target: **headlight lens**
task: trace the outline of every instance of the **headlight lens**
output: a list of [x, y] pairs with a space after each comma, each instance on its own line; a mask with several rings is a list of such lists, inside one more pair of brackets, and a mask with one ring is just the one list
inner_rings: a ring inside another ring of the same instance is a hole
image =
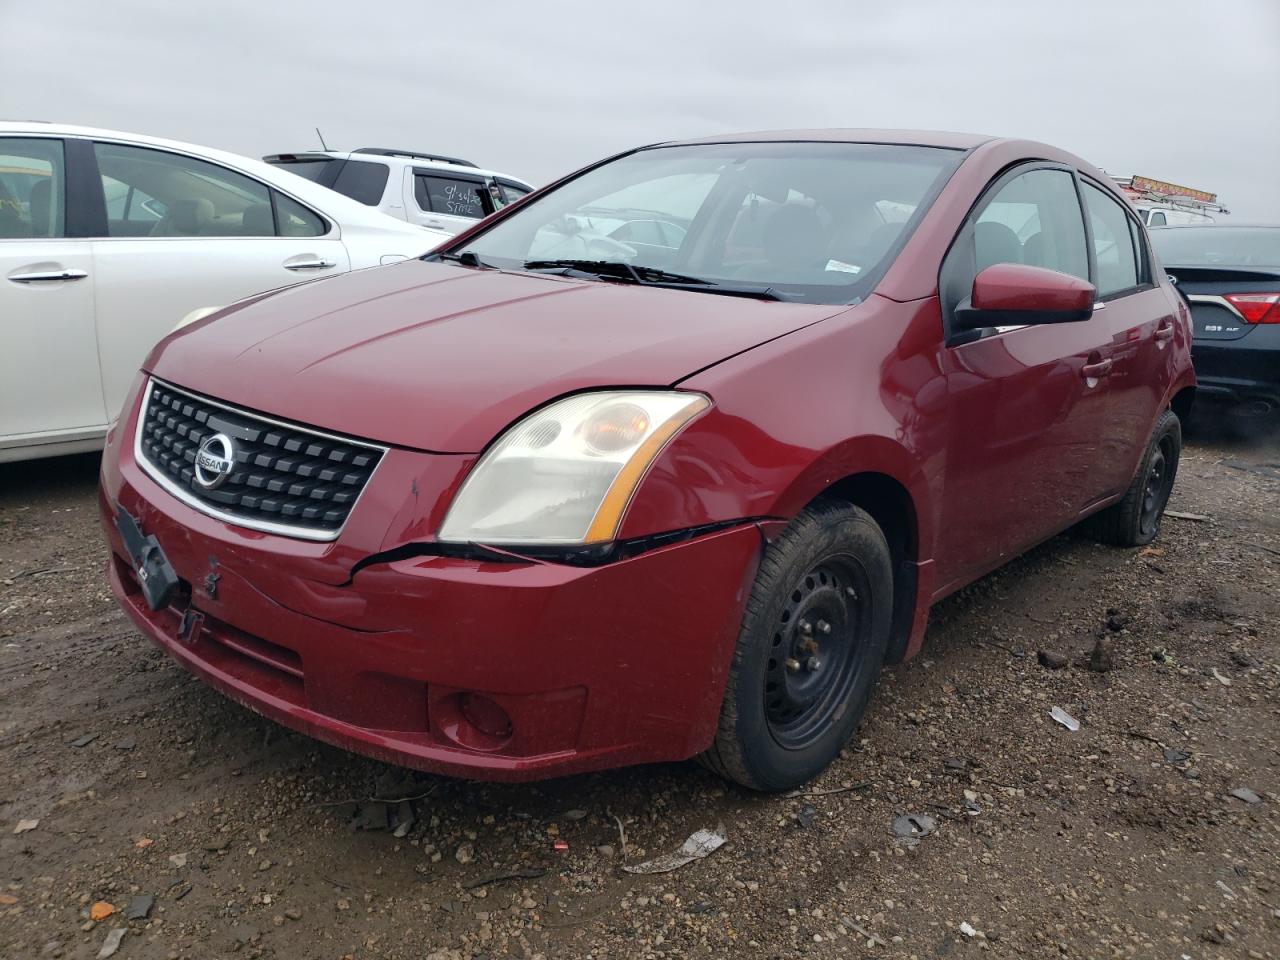
[[609, 391], [571, 396], [541, 409], [515, 424], [489, 449], [471, 471], [448, 511], [439, 538], [451, 542], [581, 544], [605, 542], [614, 538], [627, 505], [643, 474], [669, 439], [711, 402], [701, 394], [667, 391]]

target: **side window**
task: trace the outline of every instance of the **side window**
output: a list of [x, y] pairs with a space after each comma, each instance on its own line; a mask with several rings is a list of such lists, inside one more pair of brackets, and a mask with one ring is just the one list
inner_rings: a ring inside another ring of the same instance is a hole
[[1132, 242], [1136, 252], [1138, 280], [1139, 285], [1149, 285], [1151, 282], [1150, 253], [1143, 229], [1133, 217], [1128, 217], [1128, 223]]
[[974, 234], [976, 272], [996, 263], [1022, 263], [1046, 268], [1088, 279], [1087, 252], [1082, 218], [1072, 176], [1067, 171], [1042, 169], [1027, 172], [1006, 183], [991, 200], [977, 219]]
[[523, 197], [528, 195], [531, 191], [506, 182], [501, 182], [501, 189], [505, 197], [505, 204], [513, 203]]
[[1139, 286], [1141, 262], [1136, 249], [1128, 215], [1120, 203], [1093, 185], [1085, 184], [1084, 194], [1093, 236], [1097, 271], [1098, 298], [1105, 298]]
[[135, 232], [140, 235], [147, 235], [149, 228], [162, 218], [165, 212], [165, 205], [139, 190], [108, 176], [103, 176], [102, 180], [108, 220], [137, 225]]
[[1073, 175], [1066, 170], [1041, 168], [1024, 172], [1003, 183], [984, 202], [978, 213], [961, 230], [944, 263], [940, 277], [940, 292], [947, 315], [970, 294], [975, 276], [987, 267], [1001, 263], [1029, 264], [1089, 280], [1088, 259], [1083, 218]]
[[65, 236], [65, 186], [63, 141], [56, 139], [30, 138], [0, 138], [0, 239], [25, 238], [60, 238]]
[[439, 214], [479, 219], [486, 215], [482, 198], [485, 187], [480, 182], [433, 175], [415, 174], [415, 197], [421, 209]]
[[328, 232], [328, 224], [321, 218], [306, 207], [276, 191], [272, 191], [275, 204], [278, 235], [284, 237], [313, 237], [322, 236]]
[[390, 169], [386, 163], [348, 160], [341, 169], [332, 185], [332, 189], [352, 199], [369, 206], [378, 206], [381, 202], [389, 176]]
[[1161, 211], [1154, 211], [1150, 214], [1149, 225], [1154, 226], [1163, 226], [1167, 224], [1166, 214]]
[[[140, 205], [159, 215], [157, 219], [140, 221], [131, 216], [116, 216], [109, 206], [108, 237], [275, 236], [270, 193], [266, 186], [232, 170], [198, 159], [161, 150], [108, 143], [95, 143], [94, 148], [108, 204], [119, 192], [119, 184], [146, 198]], [[116, 209], [123, 213], [126, 209], [117, 202]]]

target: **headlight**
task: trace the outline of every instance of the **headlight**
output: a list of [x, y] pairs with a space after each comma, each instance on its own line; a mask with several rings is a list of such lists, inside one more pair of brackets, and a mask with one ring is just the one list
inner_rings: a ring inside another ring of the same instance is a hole
[[472, 470], [451, 505], [438, 537], [449, 542], [578, 544], [601, 543], [614, 538], [627, 505], [642, 476], [669, 439], [711, 403], [703, 394], [649, 391], [614, 391], [575, 395], [554, 403], [517, 422], [489, 449]]

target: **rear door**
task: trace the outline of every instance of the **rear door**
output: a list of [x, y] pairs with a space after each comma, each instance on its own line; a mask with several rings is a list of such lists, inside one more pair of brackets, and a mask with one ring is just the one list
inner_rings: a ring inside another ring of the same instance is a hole
[[494, 205], [486, 178], [480, 175], [458, 173], [430, 168], [414, 168], [406, 198], [407, 220], [457, 234], [494, 211]]
[[284, 193], [232, 169], [185, 154], [131, 144], [103, 141], [92, 144], [106, 212], [93, 244], [97, 305], [97, 329], [104, 401], [109, 415], [118, 411], [134, 375], [152, 346], [194, 309], [222, 306], [261, 291], [349, 270], [349, 258], [336, 226]]
[[1106, 415], [1101, 422], [1101, 457], [1096, 468], [1102, 498], [1122, 493], [1131, 481], [1157, 415], [1175, 376], [1173, 351], [1169, 349], [1176, 332], [1177, 297], [1153, 282], [1145, 234], [1136, 217], [1110, 192], [1082, 178], [1082, 190], [1093, 249], [1097, 295], [1094, 322], [1106, 330], [1110, 340], [1109, 357], [1113, 363], [1107, 380]]
[[950, 427], [945, 467], [948, 493], [944, 501], [939, 576], [944, 589], [968, 581], [1069, 525], [1082, 509], [1100, 495], [1097, 471], [1106, 400], [1106, 362], [1111, 344], [1108, 328], [1096, 320], [1040, 326], [1006, 327], [955, 335], [949, 329], [953, 308], [969, 296], [976, 273], [996, 263], [1027, 263], [1088, 279], [1090, 272], [1086, 235], [1074, 171], [1057, 164], [1029, 164], [1004, 174], [990, 186], [952, 245], [940, 273], [940, 293], [948, 340], [942, 357], [948, 384]]
[[[0, 338], [0, 460], [4, 449], [44, 442], [72, 441], [101, 434], [107, 421], [99, 375], [94, 306], [95, 279], [90, 240], [74, 238], [82, 200], [75, 177], [68, 178], [69, 142], [57, 138], [0, 136]], [[68, 213], [68, 200], [76, 201], [76, 212]]]

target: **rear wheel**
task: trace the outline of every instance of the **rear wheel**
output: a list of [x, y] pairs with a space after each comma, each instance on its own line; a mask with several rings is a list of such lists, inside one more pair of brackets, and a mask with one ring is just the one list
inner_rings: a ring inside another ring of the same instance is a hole
[[711, 769], [750, 788], [767, 791], [787, 790], [806, 782], [822, 771], [850, 738], [865, 710], [885, 656], [893, 601], [892, 563], [885, 535], [867, 513], [848, 504], [828, 500], [808, 507], [767, 549], [755, 581], [732, 662], [715, 742], [699, 759]]
[[1134, 547], [1150, 543], [1157, 536], [1177, 472], [1181, 446], [1181, 430], [1179, 418], [1167, 409], [1158, 420], [1135, 477], [1122, 500], [1085, 521], [1085, 531], [1101, 542], [1119, 546]]

